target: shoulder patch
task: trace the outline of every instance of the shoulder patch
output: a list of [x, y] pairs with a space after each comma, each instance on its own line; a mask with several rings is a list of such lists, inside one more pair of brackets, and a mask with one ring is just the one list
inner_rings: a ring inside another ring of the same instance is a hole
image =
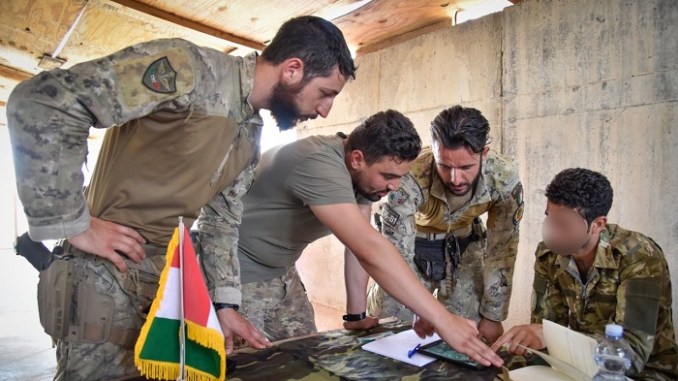
[[195, 77], [192, 59], [186, 51], [180, 48], [171, 48], [160, 53], [123, 60], [113, 65], [117, 77], [115, 81], [119, 89], [125, 107], [132, 108], [170, 100], [193, 91], [195, 86]]
[[512, 191], [511, 195], [515, 201], [518, 206], [514, 213], [513, 218], [513, 224], [516, 228], [520, 223], [523, 217], [524, 213], [524, 207], [523, 190], [522, 183], [518, 183], [518, 185]]
[[396, 205], [401, 205], [409, 199], [409, 196], [405, 190], [402, 187], [398, 189], [389, 193], [388, 197], [390, 202]]
[[141, 81], [149, 90], [161, 93], [172, 93], [176, 92], [176, 78], [177, 72], [173, 69], [166, 55], [151, 63], [146, 70]]

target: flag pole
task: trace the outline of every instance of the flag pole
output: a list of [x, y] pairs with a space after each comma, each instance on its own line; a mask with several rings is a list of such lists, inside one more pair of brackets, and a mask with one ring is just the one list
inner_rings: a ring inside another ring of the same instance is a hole
[[179, 256], [180, 272], [179, 270], [180, 278], [180, 320], [180, 369], [177, 381], [185, 381], [185, 344], [186, 334], [185, 330], [184, 297], [184, 228], [183, 217], [179, 216]]

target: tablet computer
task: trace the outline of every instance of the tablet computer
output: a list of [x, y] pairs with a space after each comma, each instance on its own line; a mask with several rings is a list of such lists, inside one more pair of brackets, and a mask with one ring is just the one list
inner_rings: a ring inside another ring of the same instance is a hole
[[442, 340], [438, 340], [418, 348], [418, 352], [428, 356], [432, 357], [477, 370], [482, 370], [487, 368], [487, 367], [471, 359], [466, 355], [455, 350]]

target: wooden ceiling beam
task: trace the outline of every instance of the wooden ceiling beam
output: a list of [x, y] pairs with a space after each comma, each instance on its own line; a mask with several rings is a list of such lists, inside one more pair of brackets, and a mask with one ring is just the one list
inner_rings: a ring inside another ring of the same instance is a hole
[[2, 77], [12, 81], [19, 82], [31, 78], [33, 74], [17, 69], [7, 66], [0, 64], [0, 77]]
[[262, 51], [265, 47], [264, 44], [241, 37], [183, 17], [167, 11], [144, 4], [134, 0], [110, 0], [113, 2], [137, 11], [187, 28], [193, 30], [210, 35], [223, 40], [237, 47], [243, 47]]

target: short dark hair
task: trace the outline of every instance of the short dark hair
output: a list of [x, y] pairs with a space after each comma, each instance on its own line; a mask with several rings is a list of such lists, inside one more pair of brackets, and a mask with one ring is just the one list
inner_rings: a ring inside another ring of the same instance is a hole
[[475, 153], [480, 153], [486, 145], [490, 128], [489, 123], [479, 110], [472, 108], [467, 108], [457, 105], [440, 112], [433, 121], [430, 128], [432, 139], [448, 149], [454, 149], [462, 147], [470, 148]]
[[606, 177], [600, 173], [586, 169], [580, 168], [570, 168], [562, 171], [556, 175], [546, 189], [546, 197], [551, 203], [575, 209], [589, 224], [595, 219], [601, 216], [606, 216], [611, 207], [613, 199], [613, 190], [610, 183]]
[[372, 164], [388, 157], [401, 161], [412, 161], [417, 158], [421, 150], [421, 140], [412, 122], [400, 112], [393, 110], [389, 110], [374, 114], [353, 130], [348, 137], [346, 149], [349, 151], [358, 150], [362, 151], [367, 164]]
[[262, 57], [267, 61], [276, 65], [290, 58], [300, 58], [304, 63], [304, 80], [307, 81], [317, 76], [327, 77], [337, 65], [341, 74], [348, 79], [354, 79], [356, 69], [349, 49], [342, 33], [334, 24], [322, 18], [313, 16], [301, 16], [289, 20], [282, 25], [271, 42], [262, 52]]

